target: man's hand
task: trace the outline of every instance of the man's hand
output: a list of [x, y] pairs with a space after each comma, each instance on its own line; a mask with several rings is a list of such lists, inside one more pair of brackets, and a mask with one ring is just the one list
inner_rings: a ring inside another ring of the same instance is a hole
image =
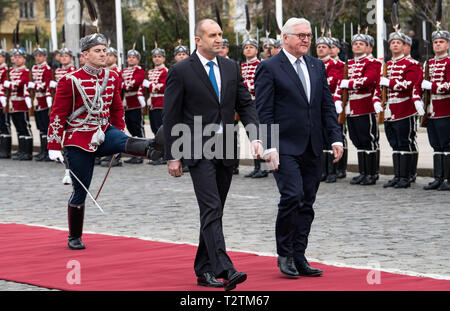
[[51, 82], [50, 80], [49, 87], [52, 88], [56, 88], [57, 86], [57, 82], [52, 80]]
[[256, 140], [251, 142], [251, 151], [253, 158], [260, 159], [263, 157], [263, 147], [260, 141], [256, 141]]
[[6, 108], [7, 100], [5, 96], [0, 96], [0, 103], [4, 109], [5, 106]]
[[381, 77], [380, 80], [380, 81], [379, 85], [382, 86], [389, 87], [390, 83], [390, 79], [389, 79], [385, 77]]
[[279, 162], [279, 155], [277, 151], [273, 151], [265, 155], [265, 160], [269, 169], [269, 170], [276, 171], [278, 170]]
[[416, 100], [414, 103], [416, 110], [420, 116], [423, 116], [425, 113], [424, 107], [424, 103], [420, 100]]
[[340, 145], [333, 145], [332, 148], [335, 160], [334, 158], [333, 163], [337, 163], [341, 158], [343, 154], [343, 147]]
[[48, 150], [48, 154], [50, 159], [54, 161], [58, 161], [62, 163], [64, 162], [64, 158], [61, 152], [62, 151], [56, 150]]
[[374, 103], [374, 109], [377, 114], [383, 111], [383, 109], [381, 103], [377, 101], [377, 102]]
[[343, 110], [342, 103], [342, 101], [339, 101], [339, 100], [335, 102], [335, 106], [336, 112], [337, 114], [341, 114]]
[[432, 88], [432, 84], [431, 82], [427, 80], [423, 80], [421, 86], [422, 89], [427, 90], [431, 90]]
[[175, 177], [179, 177], [183, 175], [182, 166], [180, 159], [175, 161], [168, 161], [168, 171], [171, 176]]
[[27, 86], [28, 88], [33, 89], [35, 88], [36, 84], [35, 83], [30, 81]]

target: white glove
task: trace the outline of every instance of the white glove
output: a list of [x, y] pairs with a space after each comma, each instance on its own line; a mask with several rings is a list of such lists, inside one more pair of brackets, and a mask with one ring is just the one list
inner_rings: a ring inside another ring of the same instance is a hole
[[35, 88], [36, 84], [35, 83], [30, 81], [27, 86], [28, 88], [33, 89]]
[[56, 161], [58, 161], [62, 163], [64, 162], [64, 158], [61, 152], [62, 151], [56, 150], [48, 150], [48, 154], [50, 159]]
[[336, 101], [335, 103], [336, 113], [338, 114], [342, 113], [343, 110], [342, 105], [342, 101]]
[[144, 108], [146, 105], [145, 101], [145, 97], [143, 96], [138, 96], [138, 100], [142, 108]]
[[142, 85], [144, 86], [142, 87], [149, 88], [150, 84], [150, 81], [146, 79], [144, 79]]
[[11, 82], [7, 80], [5, 80], [3, 85], [4, 85], [5, 88], [10, 88], [11, 84]]
[[25, 101], [28, 108], [29, 109], [31, 109], [32, 106], [31, 99], [30, 97], [25, 97]]
[[56, 88], [57, 86], [57, 82], [52, 80], [51, 82], [50, 80], [49, 87], [52, 88]]
[[351, 113], [350, 108], [350, 104], [347, 104], [345, 108], [345, 114], [348, 115]]
[[432, 88], [432, 84], [431, 82], [427, 80], [423, 80], [422, 83], [421, 88], [425, 90], [431, 90]]
[[377, 101], [378, 102], [375, 102], [373, 106], [375, 111], [377, 114], [383, 111], [383, 109], [381, 103]]
[[425, 114], [424, 105], [424, 103], [420, 100], [416, 100], [414, 103], [416, 109], [419, 115], [422, 116]]
[[381, 76], [379, 85], [382, 86], [389, 87], [390, 81], [390, 79], [383, 77], [382, 78]]
[[340, 87], [341, 88], [348, 89], [349, 85], [349, 81], [350, 80], [345, 79], [341, 80]]
[[2, 106], [2, 107], [6, 107], [7, 101], [6, 102], [6, 97], [4, 96], [0, 96], [0, 102]]
[[53, 98], [51, 96], [47, 96], [49, 97], [46, 97], [47, 106], [50, 108], [52, 105]]

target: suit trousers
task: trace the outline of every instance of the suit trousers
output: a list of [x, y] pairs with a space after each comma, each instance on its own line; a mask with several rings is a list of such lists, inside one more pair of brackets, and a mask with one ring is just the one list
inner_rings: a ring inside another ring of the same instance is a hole
[[0, 134], [5, 134], [10, 135], [10, 115], [8, 114], [3, 113], [3, 109], [0, 108]]
[[391, 147], [394, 151], [401, 151], [414, 152], [418, 151], [416, 140], [416, 129], [417, 129], [415, 116], [410, 116], [410, 117], [398, 120], [392, 121], [384, 121], [385, 132], [389, 143]]
[[210, 160], [202, 159], [196, 165], [188, 167], [192, 179], [194, 188], [200, 211], [200, 230], [199, 243], [194, 264], [194, 269], [197, 277], [206, 272], [213, 272], [218, 278], [228, 270], [234, 268], [231, 260], [227, 254], [226, 249], [222, 226], [222, 216], [227, 194], [231, 183], [233, 167], [224, 165], [222, 160]]
[[31, 125], [29, 121], [29, 112], [12, 112], [14, 113], [10, 113], [12, 121], [16, 129], [18, 136], [27, 137], [32, 137]]
[[375, 113], [368, 114], [357, 116], [349, 116], [347, 119], [348, 130], [350, 138], [355, 147], [359, 150], [363, 150], [372, 151], [377, 150], [379, 145], [379, 134], [377, 122]]
[[[88, 152], [78, 147], [70, 146], [64, 148], [64, 152], [66, 160], [68, 163], [69, 167], [73, 172], [81, 181], [86, 188], [89, 189], [93, 174], [94, 166], [96, 157], [102, 157], [125, 152], [126, 141], [127, 141], [129, 137], [121, 131], [110, 125], [105, 133], [105, 139], [95, 152]], [[77, 178], [72, 178], [73, 192], [69, 202], [72, 205], [79, 205], [84, 204], [87, 194], [86, 192], [76, 179]]]
[[305, 251], [307, 247], [309, 234], [314, 215], [313, 205], [315, 201], [320, 182], [321, 174], [321, 166], [320, 155], [316, 156], [313, 152], [311, 142], [309, 142], [308, 147], [302, 155], [289, 155], [281, 154], [279, 168], [274, 174], [281, 197], [279, 203], [275, 229], [276, 233], [277, 253], [281, 256], [291, 256], [300, 261], [305, 260]]

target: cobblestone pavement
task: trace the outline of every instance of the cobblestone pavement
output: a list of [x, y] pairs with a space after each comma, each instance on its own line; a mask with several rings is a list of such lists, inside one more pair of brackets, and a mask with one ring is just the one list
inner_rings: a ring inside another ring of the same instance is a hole
[[[355, 175], [350, 172], [345, 180], [340, 180], [335, 184], [321, 183], [315, 206], [315, 219], [312, 227], [307, 254], [309, 260], [332, 264], [359, 267], [374, 267], [379, 265], [380, 269], [395, 272], [450, 278], [450, 192], [423, 191], [422, 188], [431, 178], [419, 177], [410, 189], [383, 189], [382, 184], [392, 177], [382, 175], [376, 186], [351, 186], [348, 180]], [[91, 232], [138, 237], [148, 239], [196, 244], [198, 240], [199, 213], [189, 173], [176, 180], [168, 175], [166, 166], [136, 165], [125, 165], [121, 167], [113, 168], [99, 198], [99, 202], [105, 211], [104, 216], [88, 198], [85, 220], [85, 232]], [[65, 171], [60, 164], [52, 163], [21, 162], [9, 160], [0, 160], [0, 222], [42, 225], [67, 230], [67, 203], [72, 188], [61, 183]], [[257, 180], [242, 177], [253, 168], [241, 166], [240, 175], [234, 177], [225, 209], [223, 221], [227, 248], [275, 256], [274, 226], [279, 196], [273, 176]], [[96, 167], [90, 191], [95, 195], [106, 172], [106, 168]], [[0, 281], [0, 290], [34, 290], [39, 288], [22, 284]]]

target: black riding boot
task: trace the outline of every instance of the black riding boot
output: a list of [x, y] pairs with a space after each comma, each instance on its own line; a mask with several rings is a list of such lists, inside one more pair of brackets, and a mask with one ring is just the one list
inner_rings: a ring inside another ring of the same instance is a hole
[[17, 152], [16, 152], [12, 154], [12, 159], [15, 160], [19, 160], [22, 156], [23, 151], [24, 153], [24, 141], [25, 141], [24, 137], [18, 137], [18, 148]]
[[32, 136], [25, 136], [23, 140], [23, 150], [22, 154], [19, 158], [19, 160], [24, 161], [29, 161], [33, 159], [32, 150], [33, 152], [33, 140]]
[[364, 152], [365, 160], [365, 167], [366, 175], [364, 179], [360, 182], [360, 185], [375, 185], [376, 183], [376, 166], [377, 156], [376, 152], [372, 152], [368, 153]]
[[0, 137], [0, 158], [11, 158], [11, 135], [7, 134], [1, 134]]
[[348, 149], [346, 148], [344, 148], [343, 155], [342, 157], [337, 164], [337, 178], [341, 179], [346, 177], [347, 164], [348, 160]]
[[443, 181], [438, 189], [440, 191], [446, 191], [450, 190], [450, 154], [448, 153], [444, 155], [443, 160], [443, 171], [444, 181]]
[[393, 162], [394, 178], [388, 181], [387, 183], [383, 185], [384, 188], [393, 187], [399, 182], [400, 178], [400, 153], [396, 152], [395, 152], [392, 154]]
[[365, 167], [365, 151], [359, 151], [357, 154], [358, 159], [359, 175], [351, 179], [350, 184], [354, 185], [356, 184], [360, 184], [363, 179], [364, 179], [366, 174]]
[[243, 176], [249, 178], [253, 177], [253, 175], [255, 175], [260, 169], [260, 162], [256, 159], [254, 159], [254, 170], [249, 173]]
[[433, 156], [433, 161], [434, 177], [434, 181], [430, 182], [428, 185], [423, 187], [424, 190], [433, 190], [438, 189], [443, 181], [443, 163], [444, 155], [441, 153], [435, 153]]
[[410, 172], [411, 174], [410, 178], [410, 182], [415, 182], [417, 174], [418, 156], [418, 152], [414, 152], [412, 155], [411, 167]]
[[330, 153], [328, 154], [327, 163], [327, 170], [328, 174], [325, 181], [327, 183], [335, 183], [337, 180], [337, 163], [333, 163], [334, 159], [334, 157], [332, 153]]
[[76, 250], [85, 249], [85, 245], [83, 243], [81, 239], [83, 227], [84, 213], [85, 206], [84, 204], [76, 206], [69, 204], [68, 207], [68, 220], [69, 228], [68, 245], [70, 249]]
[[406, 188], [410, 187], [410, 171], [411, 167], [412, 155], [411, 153], [407, 153], [405, 154], [400, 154], [400, 179], [394, 187], [395, 188]]

